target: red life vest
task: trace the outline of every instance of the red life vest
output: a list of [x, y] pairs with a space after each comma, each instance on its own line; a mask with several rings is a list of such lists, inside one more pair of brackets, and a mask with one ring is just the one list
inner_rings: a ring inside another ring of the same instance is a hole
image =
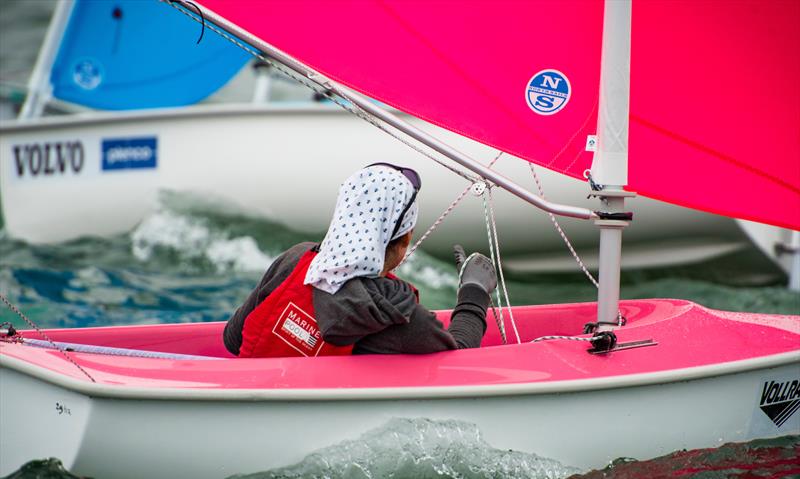
[[239, 357], [278, 357], [336, 355], [348, 355], [352, 353], [353, 345], [337, 346], [324, 342], [316, 320], [312, 298], [313, 286], [303, 284], [309, 265], [318, 252], [311, 250], [303, 255], [289, 277], [282, 283], [246, 317], [243, 329]]

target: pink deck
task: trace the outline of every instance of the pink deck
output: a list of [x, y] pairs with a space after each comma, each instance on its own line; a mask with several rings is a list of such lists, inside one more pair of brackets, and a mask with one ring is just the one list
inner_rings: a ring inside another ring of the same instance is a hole
[[[72, 353], [72, 357], [100, 383], [119, 386], [226, 389], [247, 388], [284, 389], [412, 387], [530, 383], [595, 378], [664, 371], [761, 357], [800, 349], [800, 317], [714, 311], [684, 300], [638, 300], [621, 302], [621, 309], [628, 318], [628, 325], [616, 332], [620, 342], [649, 339], [657, 340], [658, 346], [620, 351], [605, 355], [587, 355], [588, 343], [562, 340], [501, 346], [496, 326], [490, 323], [482, 348], [425, 355], [363, 356], [310, 358], [234, 359], [224, 350], [221, 340], [222, 323], [199, 323], [54, 330], [47, 331], [51, 338], [58, 341], [167, 352], [225, 357], [230, 359], [213, 361], [152, 359]], [[574, 335], [596, 315], [595, 303], [565, 305], [515, 307], [515, 315], [523, 341], [551, 334]], [[82, 381], [89, 381], [58, 352], [16, 344], [0, 343], [0, 354], [20, 359]], [[39, 339], [34, 331], [24, 331], [23, 337]], [[440, 317], [446, 319], [450, 313], [441, 311]]]

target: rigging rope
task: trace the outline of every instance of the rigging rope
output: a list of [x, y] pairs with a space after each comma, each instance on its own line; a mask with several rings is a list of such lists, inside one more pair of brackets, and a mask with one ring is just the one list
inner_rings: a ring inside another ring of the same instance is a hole
[[[507, 344], [507, 337], [505, 329], [505, 323], [504, 319], [502, 297], [501, 299], [500, 288], [495, 287], [495, 292], [497, 299], [497, 307], [499, 307], [499, 315], [498, 315], [494, 299], [489, 295], [493, 313], [502, 337], [503, 344]], [[493, 244], [486, 198], [485, 191], [484, 189], [483, 196], [484, 215], [485, 217], [487, 235], [489, 246], [490, 258], [493, 265], [497, 264], [495, 257], [494, 248]]]
[[504, 276], [504, 272], [501, 260], [500, 254], [499, 237], [497, 231], [493, 204], [493, 200], [491, 188], [487, 188], [489, 210], [491, 221], [492, 235], [494, 239], [497, 261], [497, 271], [499, 272], [500, 282], [506, 301], [510, 321], [518, 343], [521, 343], [520, 336], [516, 325]]
[[459, 195], [446, 209], [439, 217], [414, 244], [408, 251], [401, 262], [398, 267], [405, 263], [408, 258], [412, 255], [421, 244], [444, 220], [447, 217], [466, 195], [472, 187], [472, 185], [468, 185]]
[[[579, 266], [583, 272], [596, 288], [599, 288], [599, 283], [584, 264], [557, 220], [553, 214], [548, 212], [548, 214], [554, 226]], [[528, 163], [541, 197], [546, 199], [542, 185], [534, 167], [533, 163]], [[618, 311], [617, 324], [620, 327], [624, 325], [626, 321], [620, 310]], [[593, 189], [595, 184], [592, 180], [591, 175], [587, 175]]]
[[0, 294], [0, 300], [7, 305], [9, 309], [10, 309], [20, 317], [48, 342], [53, 346], [53, 348], [61, 352], [66, 358], [70, 362], [76, 367], [94, 383], [95, 379], [70, 356], [65, 349], [59, 346], [31, 320], [29, 319], [15, 306], [2, 294]]
[[554, 335], [549, 336], [543, 336], [530, 341], [530, 343], [534, 343], [547, 340], [562, 340], [581, 341], [590, 342], [595, 338], [591, 337], [580, 337], [572, 336]]
[[[475, 185], [475, 182], [466, 187], [446, 209], [439, 217], [414, 244], [409, 250], [401, 262], [398, 266], [402, 265], [421, 244], [445, 219]], [[487, 166], [490, 170], [503, 154], [501, 150]], [[483, 181], [487, 181], [485, 178]]]
[[[571, 242], [561, 227], [554, 214], [547, 212], [554, 226], [563, 240], [579, 266], [587, 277], [594, 285], [596, 287], [600, 287], [597, 281], [585, 265], [574, 248]], [[530, 169], [532, 173], [539, 192], [542, 198], [546, 198], [539, 178], [534, 167], [533, 163], [529, 163]]]

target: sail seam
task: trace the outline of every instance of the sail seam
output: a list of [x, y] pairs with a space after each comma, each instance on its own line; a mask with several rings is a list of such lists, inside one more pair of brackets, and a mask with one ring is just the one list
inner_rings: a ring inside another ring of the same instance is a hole
[[669, 137], [676, 141], [708, 154], [718, 159], [737, 167], [755, 174], [782, 187], [800, 195], [800, 188], [755, 167], [744, 163], [737, 159], [690, 139], [672, 132], [645, 119], [631, 114], [630, 118], [641, 125], [654, 131]]

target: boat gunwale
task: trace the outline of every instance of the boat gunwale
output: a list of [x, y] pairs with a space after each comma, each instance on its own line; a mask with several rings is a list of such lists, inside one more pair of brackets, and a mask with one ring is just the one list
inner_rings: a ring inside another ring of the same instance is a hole
[[778, 367], [795, 363], [800, 364], [800, 350], [753, 358], [709, 365], [663, 371], [597, 378], [542, 382], [488, 385], [404, 387], [295, 389], [226, 389], [159, 387], [132, 387], [94, 383], [73, 378], [18, 358], [0, 354], [0, 369], [7, 368], [57, 386], [91, 397], [117, 399], [151, 400], [232, 401], [311, 401], [429, 399], [483, 398], [492, 397], [573, 393], [665, 384], [703, 379]]

